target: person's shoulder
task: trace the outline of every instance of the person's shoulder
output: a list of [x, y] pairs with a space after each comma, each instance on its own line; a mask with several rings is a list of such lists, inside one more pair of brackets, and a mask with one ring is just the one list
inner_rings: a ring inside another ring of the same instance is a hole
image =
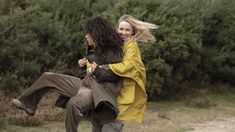
[[137, 43], [135, 39], [133, 38], [129, 38], [125, 43], [125, 47], [136, 47], [137, 45]]

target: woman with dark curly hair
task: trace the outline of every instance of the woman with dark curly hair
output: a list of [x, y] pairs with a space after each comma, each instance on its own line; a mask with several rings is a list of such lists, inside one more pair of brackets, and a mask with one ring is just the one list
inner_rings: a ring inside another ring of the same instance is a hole
[[[122, 85], [122, 78], [115, 74], [109, 69], [102, 65], [113, 63], [121, 62], [122, 58], [122, 40], [110, 23], [106, 20], [100, 17], [96, 17], [87, 21], [84, 27], [88, 44], [91, 49], [94, 49], [94, 53], [87, 57], [88, 61], [86, 61], [87, 74], [83, 80], [79, 78], [67, 75], [49, 72], [45, 72], [36, 82], [23, 92], [19, 98], [12, 101], [13, 105], [20, 109], [24, 110], [27, 114], [33, 116], [37, 108], [37, 105], [44, 94], [49, 90], [53, 90], [57, 92], [67, 98], [70, 98], [66, 105], [66, 124], [65, 122], [67, 132], [77, 132], [77, 127], [82, 117], [89, 117], [93, 124], [104, 124], [116, 119], [118, 113], [118, 109], [116, 101], [119, 92]], [[84, 68], [84, 63], [79, 63], [80, 69]]]

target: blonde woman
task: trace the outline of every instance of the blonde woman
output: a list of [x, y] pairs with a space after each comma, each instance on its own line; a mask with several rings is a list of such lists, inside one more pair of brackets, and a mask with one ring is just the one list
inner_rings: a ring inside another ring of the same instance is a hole
[[142, 122], [144, 115], [145, 110], [147, 101], [147, 95], [145, 90], [146, 78], [146, 71], [144, 65], [142, 61], [140, 52], [138, 47], [137, 42], [154, 42], [156, 41], [155, 37], [151, 34], [150, 30], [159, 28], [157, 25], [141, 21], [129, 15], [123, 15], [119, 20], [117, 26], [117, 31], [121, 37], [124, 42], [123, 51], [124, 56], [122, 62], [108, 65], [111, 70], [116, 74], [124, 78], [123, 82], [123, 86], [117, 99], [119, 110], [119, 114], [116, 120], [110, 123], [106, 124], [102, 126], [93, 126], [93, 130], [99, 130], [99, 127], [101, 127], [103, 132], [122, 132], [124, 121]]

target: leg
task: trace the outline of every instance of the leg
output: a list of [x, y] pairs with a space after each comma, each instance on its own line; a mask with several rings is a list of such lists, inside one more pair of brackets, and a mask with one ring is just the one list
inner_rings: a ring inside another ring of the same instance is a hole
[[99, 124], [93, 121], [92, 124], [92, 132], [121, 132], [123, 131], [124, 121], [119, 120], [116, 120], [112, 121], [106, 124], [102, 125]]
[[92, 119], [91, 118], [92, 126], [92, 132], [102, 132], [102, 128], [104, 126], [100, 124], [96, 121]]
[[81, 85], [81, 81], [80, 79], [75, 77], [62, 74], [53, 73], [49, 72], [46, 72], [41, 75], [41, 76], [36, 82], [27, 89], [25, 91], [19, 98], [19, 102], [20, 101], [27, 107], [35, 111], [40, 100], [43, 96], [48, 90], [52, 89], [63, 95], [64, 95], [67, 97], [72, 97], [77, 94], [77, 92]]
[[120, 120], [116, 120], [112, 121], [110, 123], [104, 124], [102, 128], [102, 132], [122, 132], [123, 131], [124, 121]]
[[81, 87], [78, 92], [78, 94], [71, 98], [67, 104], [66, 109], [66, 123], [65, 121], [66, 128], [66, 132], [77, 132], [77, 128], [80, 121], [83, 116], [83, 113], [89, 111], [89, 110], [93, 110], [95, 106], [94, 105], [92, 94], [91, 90], [85, 87]]

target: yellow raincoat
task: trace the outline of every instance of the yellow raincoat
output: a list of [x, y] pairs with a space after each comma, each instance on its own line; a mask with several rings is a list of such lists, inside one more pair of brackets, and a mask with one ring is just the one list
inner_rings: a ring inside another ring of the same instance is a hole
[[142, 122], [147, 101], [147, 95], [145, 90], [146, 78], [146, 71], [143, 63], [141, 57], [139, 49], [137, 44], [135, 40], [131, 38], [124, 45], [124, 46], [123, 50], [124, 54], [122, 62], [113, 64], [109, 64], [110, 69], [115, 73], [120, 76], [124, 77], [123, 83], [123, 87], [120, 92], [120, 94], [117, 99], [119, 110], [119, 114], [117, 118], [118, 119], [127, 121]]

